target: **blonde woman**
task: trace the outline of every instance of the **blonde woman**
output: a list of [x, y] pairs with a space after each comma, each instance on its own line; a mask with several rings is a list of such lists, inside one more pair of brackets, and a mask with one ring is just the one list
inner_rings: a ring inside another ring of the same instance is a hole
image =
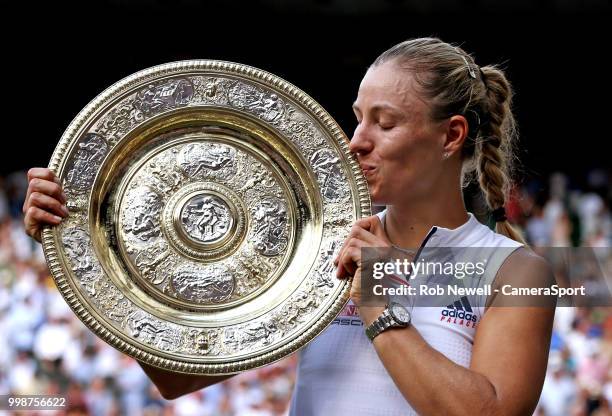
[[[505, 248], [506, 256], [487, 269], [494, 286], [507, 282], [529, 284], [546, 280], [551, 274], [546, 262], [524, 246], [521, 237], [505, 219], [504, 210], [515, 129], [511, 111], [512, 89], [503, 72], [494, 66], [479, 67], [467, 52], [433, 37], [404, 41], [384, 53], [371, 65], [362, 81], [353, 107], [358, 123], [350, 145], [366, 177], [374, 204], [387, 206], [381, 214], [356, 221], [337, 258], [338, 278], [353, 277], [351, 300], [343, 315], [349, 325], [333, 325], [301, 351], [297, 380], [290, 411], [291, 415], [454, 415], [530, 415], [536, 407], [545, 375], [554, 309], [537, 307], [502, 307], [507, 300], [491, 295], [483, 305], [470, 305], [461, 299], [458, 308], [471, 311], [473, 325], [460, 325], [427, 308], [408, 310], [395, 306], [363, 306], [361, 288], [361, 249], [365, 247], [417, 247], [472, 246]], [[38, 239], [42, 224], [58, 224], [66, 213], [61, 189], [51, 171], [42, 168], [30, 170], [28, 196], [24, 206], [27, 233]], [[227, 378], [176, 375], [143, 365], [146, 372], [166, 398], [174, 398]], [[469, 178], [476, 178], [496, 221], [495, 232], [480, 223], [466, 210], [461, 189]]]

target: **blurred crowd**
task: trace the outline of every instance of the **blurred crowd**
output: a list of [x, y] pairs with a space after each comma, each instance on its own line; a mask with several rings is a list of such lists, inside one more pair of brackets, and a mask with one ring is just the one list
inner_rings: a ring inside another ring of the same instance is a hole
[[[264, 368], [243, 373], [224, 382], [170, 402], [163, 399], [134, 360], [118, 352], [90, 332], [70, 310], [57, 290], [47, 269], [40, 245], [25, 235], [23, 228], [21, 210], [27, 184], [24, 171], [0, 178], [0, 333], [4, 334], [0, 339], [0, 394], [42, 394], [67, 396], [69, 414], [116, 415], [234, 415], [262, 416], [286, 414], [295, 378], [296, 355]], [[612, 308], [602, 306], [589, 308], [557, 308], [547, 376], [536, 414], [549, 416], [566, 415], [612, 415]], [[610, 172], [592, 171], [581, 186], [575, 186], [564, 174], [553, 174], [545, 182], [534, 180], [515, 187], [507, 204], [508, 218], [522, 229], [532, 247], [609, 247], [612, 240], [612, 228]], [[472, 207], [478, 215], [478, 204], [473, 202]]]

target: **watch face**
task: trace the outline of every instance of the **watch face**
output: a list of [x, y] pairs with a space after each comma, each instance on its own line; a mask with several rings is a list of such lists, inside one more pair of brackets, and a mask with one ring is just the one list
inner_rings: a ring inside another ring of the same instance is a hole
[[402, 305], [398, 303], [391, 303], [389, 306], [389, 310], [394, 319], [399, 323], [403, 325], [408, 325], [410, 322], [410, 314], [408, 310]]

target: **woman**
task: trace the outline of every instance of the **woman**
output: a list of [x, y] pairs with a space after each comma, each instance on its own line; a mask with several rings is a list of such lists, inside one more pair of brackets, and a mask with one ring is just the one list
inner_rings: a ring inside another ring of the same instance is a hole
[[[515, 122], [510, 111], [512, 90], [502, 71], [492, 66], [479, 68], [465, 51], [433, 38], [405, 41], [382, 54], [366, 72], [353, 107], [358, 123], [350, 145], [366, 177], [374, 204], [387, 206], [384, 213], [356, 221], [336, 260], [339, 278], [353, 277], [350, 303], [343, 313], [351, 325], [333, 325], [302, 350], [291, 413], [296, 415], [374, 414], [531, 414], [537, 403], [545, 374], [554, 309], [533, 307], [507, 308], [504, 297], [489, 296], [486, 306], [472, 307], [465, 303], [460, 307], [473, 311], [478, 324], [467, 327], [430, 315], [430, 308], [413, 309], [411, 323], [401, 322], [392, 328], [363, 331], [380, 318], [386, 308], [362, 305], [361, 280], [361, 247], [473, 246], [510, 248], [504, 258], [488, 269], [495, 286], [507, 282], [542, 282], [551, 275], [545, 262], [522, 245], [521, 237], [505, 220], [504, 207]], [[47, 169], [32, 169], [29, 173], [30, 185], [24, 207], [26, 230], [39, 240], [41, 224], [58, 224], [65, 213], [65, 198], [56, 178]], [[219, 381], [224, 377], [179, 376], [142, 365], [165, 397], [171, 399]], [[496, 220], [496, 234], [477, 222], [466, 210], [461, 188], [470, 177], [476, 177]]]

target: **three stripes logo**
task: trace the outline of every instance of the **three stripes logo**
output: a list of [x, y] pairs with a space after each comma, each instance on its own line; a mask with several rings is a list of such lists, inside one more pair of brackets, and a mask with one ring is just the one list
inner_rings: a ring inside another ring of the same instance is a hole
[[474, 313], [467, 297], [465, 296], [442, 309], [440, 321], [444, 321], [462, 326], [475, 328], [478, 320], [478, 318]]

